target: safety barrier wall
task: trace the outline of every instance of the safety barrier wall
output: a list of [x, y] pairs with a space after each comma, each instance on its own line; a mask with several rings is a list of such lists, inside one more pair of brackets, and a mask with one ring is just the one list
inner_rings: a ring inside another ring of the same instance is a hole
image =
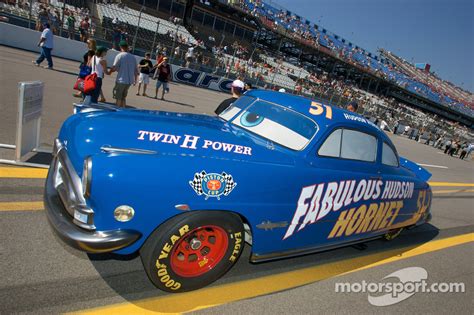
[[[0, 21], [0, 44], [31, 51], [39, 52], [41, 48], [37, 46], [41, 33], [37, 31], [6, 23]], [[52, 53], [53, 56], [79, 61], [81, 60], [83, 55], [87, 48], [85, 43], [64, 38], [58, 36], [54, 36], [54, 47]]]

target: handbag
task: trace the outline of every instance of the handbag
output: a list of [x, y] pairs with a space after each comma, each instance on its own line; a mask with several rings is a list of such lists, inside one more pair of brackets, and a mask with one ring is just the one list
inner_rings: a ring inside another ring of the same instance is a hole
[[[87, 75], [84, 79], [84, 88], [83, 90], [84, 94], [89, 94], [96, 89], [97, 73], [94, 72], [94, 73]], [[95, 68], [95, 56], [94, 59], [94, 64], [93, 68]]]
[[84, 86], [83, 89], [84, 94], [89, 94], [95, 90], [96, 88], [97, 73], [93, 73], [85, 77], [83, 85]]
[[80, 78], [84, 79], [86, 76], [91, 74], [92, 70], [93, 69], [89, 66], [84, 64], [81, 64], [80, 68], [79, 77]]
[[83, 92], [84, 92], [84, 80], [85, 79], [78, 77], [74, 85], [73, 89], [76, 90]]

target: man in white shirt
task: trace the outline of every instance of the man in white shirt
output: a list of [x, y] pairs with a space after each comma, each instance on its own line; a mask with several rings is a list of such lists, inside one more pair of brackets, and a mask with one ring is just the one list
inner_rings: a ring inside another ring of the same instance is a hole
[[41, 53], [37, 60], [35, 61], [31, 61], [37, 66], [39, 66], [44, 59], [47, 59], [48, 64], [49, 65], [44, 67], [48, 69], [53, 69], [53, 63], [51, 55], [51, 52], [53, 48], [53, 32], [51, 31], [49, 23], [44, 23], [44, 29], [41, 35], [40, 40], [38, 43], [38, 46], [41, 47]]
[[193, 61], [194, 55], [194, 47], [192, 46], [188, 48], [186, 55], [186, 62], [185, 67], [188, 68]]

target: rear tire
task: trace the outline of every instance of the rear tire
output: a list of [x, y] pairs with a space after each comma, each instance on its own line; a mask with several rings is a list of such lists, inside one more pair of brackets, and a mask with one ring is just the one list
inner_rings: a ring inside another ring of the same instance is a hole
[[176, 293], [189, 291], [198, 289], [208, 285], [221, 277], [233, 266], [238, 259], [244, 247], [244, 228], [239, 216], [232, 213], [220, 211], [197, 211], [180, 215], [172, 218], [163, 224], [152, 233], [140, 250], [140, 254], [146, 273], [153, 284], [158, 288], [164, 291]]

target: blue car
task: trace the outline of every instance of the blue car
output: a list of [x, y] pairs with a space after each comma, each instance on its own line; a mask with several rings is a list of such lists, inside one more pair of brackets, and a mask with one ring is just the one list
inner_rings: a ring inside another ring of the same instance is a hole
[[432, 193], [427, 181], [431, 174], [411, 161], [399, 157], [393, 144], [383, 131], [362, 116], [305, 98], [276, 92], [256, 90], [247, 92], [217, 117], [210, 116], [143, 110], [125, 110], [88, 108], [70, 117], [65, 121], [55, 142], [54, 157], [46, 181], [45, 202], [48, 218], [54, 231], [69, 245], [90, 253], [112, 252], [125, 255], [139, 251], [146, 273], [155, 286], [169, 292], [184, 292], [208, 285], [223, 275], [236, 263], [246, 243], [251, 245], [251, 262], [258, 262], [326, 250], [378, 238], [393, 239], [405, 228], [414, 227], [429, 221]]

